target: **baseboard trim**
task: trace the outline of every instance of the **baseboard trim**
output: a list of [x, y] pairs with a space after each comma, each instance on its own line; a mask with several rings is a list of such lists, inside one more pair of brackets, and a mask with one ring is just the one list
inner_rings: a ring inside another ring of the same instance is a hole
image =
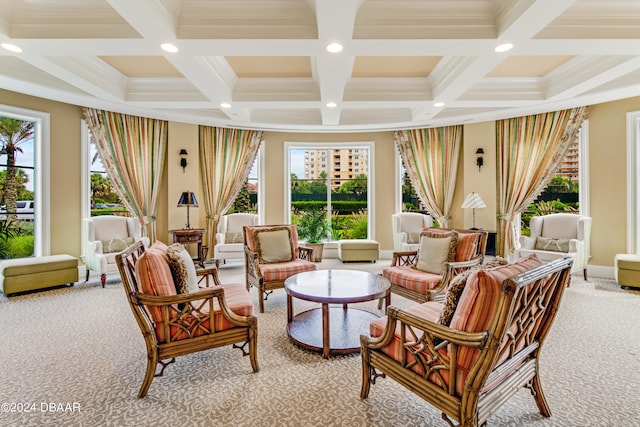
[[587, 271], [588, 277], [595, 277], [609, 279], [614, 280], [615, 276], [613, 267], [594, 265], [588, 264]]

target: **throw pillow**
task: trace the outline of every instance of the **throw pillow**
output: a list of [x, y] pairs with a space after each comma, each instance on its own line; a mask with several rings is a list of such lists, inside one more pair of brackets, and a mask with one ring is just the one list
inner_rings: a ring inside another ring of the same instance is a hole
[[482, 233], [459, 233], [459, 241], [458, 245], [456, 249], [456, 261], [460, 262], [464, 261], [468, 261], [472, 259], [476, 255], [477, 251], [478, 244]]
[[174, 281], [177, 293], [180, 294], [197, 292], [199, 290], [195, 266], [191, 256], [181, 243], [174, 243], [168, 247], [165, 254], [166, 254], [168, 262]]
[[504, 258], [497, 256], [485, 264], [481, 264], [466, 270], [454, 277], [447, 287], [446, 300], [438, 321], [441, 325], [449, 326], [457, 307], [458, 302], [466, 284], [469, 276], [476, 271], [483, 269], [487, 269], [507, 264], [507, 262]]
[[445, 233], [437, 233], [426, 231], [421, 233], [420, 244], [418, 251], [418, 260], [415, 268], [419, 270], [435, 274], [442, 274], [445, 268], [445, 263], [455, 261], [456, 255], [456, 248], [459, 234], [455, 231], [449, 231]]
[[110, 240], [102, 241], [103, 253], [108, 253], [121, 252], [134, 243], [134, 237], [127, 237], [122, 239], [120, 238], [115, 238]]
[[554, 238], [536, 237], [535, 250], [542, 250], [558, 252], [565, 252], [565, 253], [569, 251], [569, 239], [558, 239]]
[[407, 243], [410, 244], [415, 244], [419, 243], [420, 239], [420, 233], [407, 233]]
[[260, 263], [276, 263], [292, 261], [294, 258], [294, 248], [292, 244], [291, 228], [286, 226], [279, 227], [271, 227], [259, 229], [254, 232], [254, 239], [259, 257]]
[[244, 239], [243, 234], [242, 232], [236, 232], [238, 233], [232, 232], [229, 232], [225, 233], [225, 243], [244, 243]]

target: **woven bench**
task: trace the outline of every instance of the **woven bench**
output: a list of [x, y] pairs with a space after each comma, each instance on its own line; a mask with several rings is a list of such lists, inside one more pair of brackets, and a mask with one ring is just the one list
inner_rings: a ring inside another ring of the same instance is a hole
[[6, 295], [51, 287], [66, 284], [72, 284], [78, 281], [78, 259], [70, 255], [64, 254], [46, 256], [4, 260], [0, 261], [0, 290]]
[[342, 262], [346, 262], [350, 261], [355, 262], [376, 262], [379, 258], [379, 244], [377, 241], [369, 239], [353, 239], [349, 240], [338, 240], [338, 257]]

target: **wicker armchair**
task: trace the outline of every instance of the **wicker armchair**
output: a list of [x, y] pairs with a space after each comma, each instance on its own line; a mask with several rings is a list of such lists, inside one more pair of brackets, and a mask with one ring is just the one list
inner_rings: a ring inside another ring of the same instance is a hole
[[523, 387], [530, 389], [540, 413], [547, 418], [552, 415], [543, 392], [539, 375], [539, 357], [545, 338], [551, 327], [565, 288], [569, 282], [572, 259], [566, 258], [543, 264], [535, 255], [517, 263], [475, 272], [468, 277], [448, 327], [442, 322], [443, 304], [431, 301], [403, 311], [390, 306], [386, 317], [372, 321], [370, 328], [371, 336], [361, 335], [362, 378], [361, 399], [368, 398], [371, 384], [380, 378], [387, 377], [396, 381], [442, 412], [443, 419], [453, 427], [452, 419], [466, 427], [482, 425], [512, 396]]
[[264, 313], [264, 302], [275, 289], [284, 288], [284, 282], [288, 277], [301, 272], [316, 270], [316, 264], [312, 262], [314, 249], [298, 245], [297, 225], [263, 225], [261, 226], [244, 226], [246, 287], [248, 291], [253, 285], [259, 290], [259, 312]]
[[[199, 276], [212, 276], [215, 286], [192, 293], [177, 294], [164, 252], [156, 243], [146, 251], [140, 242], [117, 255], [116, 260], [130, 307], [144, 337], [147, 349], [147, 367], [144, 379], [137, 398], [145, 397], [154, 377], [163, 375], [164, 370], [169, 364], [174, 363], [176, 357], [218, 347], [230, 345], [241, 350], [244, 356], [249, 356], [253, 371], [258, 373], [257, 348], [257, 318], [253, 313], [253, 305], [250, 296], [242, 284], [221, 285], [218, 279], [216, 267], [210, 267], [195, 272]], [[156, 369], [158, 364], [162, 366], [157, 374]]]
[[[391, 292], [420, 303], [444, 298], [444, 290], [451, 279], [460, 273], [483, 262], [487, 243], [488, 232], [480, 230], [474, 230], [458, 229], [458, 239], [454, 261], [444, 263], [442, 270], [429, 272], [422, 270], [419, 264], [420, 257], [427, 258], [433, 257], [434, 254], [425, 252], [426, 246], [422, 244], [422, 239], [428, 236], [423, 232], [420, 238], [423, 252], [419, 250], [411, 251], [394, 252], [391, 265], [383, 269], [382, 275], [391, 282]], [[436, 234], [449, 232], [454, 230], [438, 228], [428, 230]]]

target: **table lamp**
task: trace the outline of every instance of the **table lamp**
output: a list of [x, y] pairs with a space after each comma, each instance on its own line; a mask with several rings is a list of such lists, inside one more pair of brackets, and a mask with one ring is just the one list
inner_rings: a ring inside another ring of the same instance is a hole
[[475, 208], [485, 208], [486, 206], [485, 202], [481, 198], [478, 193], [472, 192], [467, 195], [461, 207], [464, 209], [472, 208], [472, 228], [474, 229], [476, 228], [475, 223]]
[[194, 193], [187, 191], [182, 193], [176, 207], [182, 207], [187, 206], [187, 220], [186, 229], [191, 229], [189, 215], [189, 207], [198, 207], [198, 203]]

